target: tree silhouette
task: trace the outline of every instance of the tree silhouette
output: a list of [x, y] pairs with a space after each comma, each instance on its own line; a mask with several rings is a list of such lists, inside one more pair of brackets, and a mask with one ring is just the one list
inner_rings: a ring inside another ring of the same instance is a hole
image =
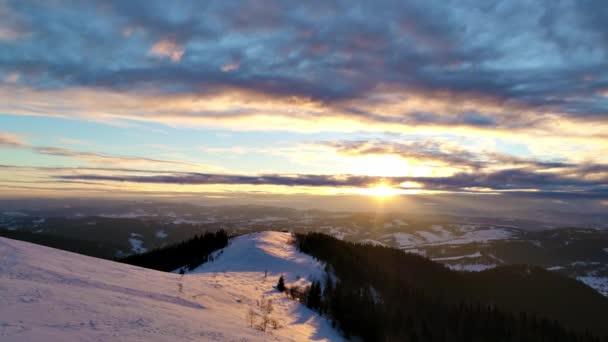
[[286, 288], [284, 281], [284, 277], [281, 275], [278, 281], [277, 285], [277, 289], [279, 292], [283, 292], [287, 289]]

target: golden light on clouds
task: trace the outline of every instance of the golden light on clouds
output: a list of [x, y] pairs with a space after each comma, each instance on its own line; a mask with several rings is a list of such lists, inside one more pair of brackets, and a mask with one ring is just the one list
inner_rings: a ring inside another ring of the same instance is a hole
[[239, 69], [240, 65], [237, 63], [229, 63], [231, 64], [227, 64], [223, 66], [222, 66], [221, 70], [224, 72], [229, 72], [234, 71]]
[[384, 183], [380, 183], [367, 188], [362, 188], [354, 189], [353, 193], [361, 195], [369, 196], [377, 198], [382, 200], [387, 199], [394, 196], [401, 195], [412, 195], [421, 193], [421, 190], [411, 189], [404, 189], [392, 186], [388, 184]]
[[[607, 149], [603, 132], [608, 131], [608, 125], [597, 122], [588, 122], [562, 117], [558, 113], [540, 112], [512, 107], [489, 106], [489, 99], [471, 99], [458, 106], [452, 99], [423, 94], [403, 92], [399, 94], [408, 100], [384, 103], [374, 103], [375, 93], [369, 93], [365, 99], [333, 103], [324, 103], [301, 97], [274, 97], [263, 93], [233, 88], [222, 88], [208, 94], [160, 94], [152, 90], [134, 93], [97, 89], [77, 88], [49, 90], [20, 87], [0, 87], [0, 111], [17, 115], [63, 117], [125, 126], [134, 121], [159, 123], [174, 127], [190, 127], [247, 131], [290, 131], [303, 133], [324, 132], [391, 132], [403, 134], [441, 135], [447, 133], [460, 136], [509, 140], [534, 145], [563, 145], [564, 139], [568, 139], [568, 146], [577, 146], [579, 156], [589, 144], [599, 145], [603, 150]], [[475, 110], [476, 105], [491, 111], [498, 122], [514, 122], [509, 113], [517, 112], [519, 122], [530, 120], [529, 126], [522, 124], [517, 127], [497, 126], [471, 126], [449, 123], [450, 115], [441, 115], [435, 118], [436, 122], [415, 122], [416, 112], [436, 111], [441, 112]], [[175, 62], [180, 60], [184, 52], [183, 48], [169, 41], [160, 41], [152, 47], [149, 54], [170, 59]], [[343, 108], [357, 107], [369, 115], [353, 115]], [[71, 101], [66, 105], [65, 98]], [[540, 121], [541, 116], [548, 120]]]
[[354, 156], [341, 156], [335, 160], [342, 161], [350, 168], [349, 173], [357, 175], [388, 177], [419, 177], [442, 176], [448, 176], [457, 172], [457, 170], [446, 165], [442, 165], [438, 167], [435, 165], [425, 165], [425, 163], [411, 158], [403, 158], [398, 155], [390, 154], [370, 154], [372, 155]]
[[180, 61], [185, 51], [184, 47], [170, 40], [164, 39], [159, 41], [152, 46], [148, 52], [148, 55], [158, 57], [168, 57], [171, 61], [175, 63]]
[[367, 156], [348, 157], [348, 161], [350, 165], [352, 174], [375, 176], [390, 177], [407, 176], [411, 171], [408, 161], [393, 155], [369, 155]]
[[387, 185], [383, 184], [380, 184], [375, 186], [368, 189], [364, 189], [364, 194], [382, 198], [392, 196], [398, 194], [398, 193], [397, 189], [395, 189]]

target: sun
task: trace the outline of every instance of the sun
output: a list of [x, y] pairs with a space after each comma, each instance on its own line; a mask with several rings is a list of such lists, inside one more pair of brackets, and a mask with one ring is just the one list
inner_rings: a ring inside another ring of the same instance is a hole
[[389, 197], [395, 195], [399, 193], [399, 190], [391, 187], [385, 184], [379, 184], [369, 188], [362, 189], [362, 193], [366, 195], [372, 196], [380, 198], [384, 198]]

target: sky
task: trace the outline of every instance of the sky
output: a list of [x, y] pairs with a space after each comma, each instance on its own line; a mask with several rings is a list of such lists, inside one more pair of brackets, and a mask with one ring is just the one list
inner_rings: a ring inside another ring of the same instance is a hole
[[58, 1], [0, 0], [0, 196], [190, 196], [222, 197], [243, 195], [369, 196], [373, 197], [465, 195], [469, 198], [533, 198], [561, 205], [575, 200], [608, 210], [608, 7], [594, 0], [427, 1], [380, 0], [374, 1]]

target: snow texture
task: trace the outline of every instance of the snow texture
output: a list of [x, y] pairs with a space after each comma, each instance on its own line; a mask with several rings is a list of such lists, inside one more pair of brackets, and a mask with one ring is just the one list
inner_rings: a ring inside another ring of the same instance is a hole
[[456, 256], [448, 257], [434, 258], [431, 260], [435, 261], [442, 261], [457, 260], [469, 258], [478, 258], [482, 257], [482, 254], [479, 252], [475, 252], [477, 253], [469, 254], [470, 255]]
[[447, 265], [444, 265], [453, 270], [461, 271], [474, 272], [480, 272], [489, 269], [495, 268], [498, 265], [492, 264], [445, 264]]
[[583, 276], [580, 276], [576, 279], [584, 283], [590, 287], [594, 289], [604, 296], [608, 297], [608, 277]]
[[461, 225], [454, 228], [452, 232], [439, 225], [433, 225], [430, 230], [418, 231], [411, 233], [401, 232], [386, 234], [380, 237], [380, 239], [394, 239], [395, 243], [401, 248], [405, 248], [426, 245], [426, 246], [441, 245], [457, 245], [473, 243], [485, 243], [489, 241], [508, 239], [514, 235], [507, 230], [493, 227], [479, 229], [478, 227], [470, 225]]
[[[133, 252], [138, 254], [147, 252], [147, 248], [143, 247], [143, 241], [134, 237], [132, 237], [128, 239], [128, 240], [132, 247], [133, 248], [131, 248]], [[133, 232], [130, 236], [134, 236]], [[139, 234], [134, 234], [137, 235]]]
[[[191, 274], [182, 275], [156, 271], [94, 258], [14, 240], [0, 238], [0, 342], [21, 341], [339, 341], [343, 340], [325, 319], [279, 293], [273, 288], [280, 274], [284, 274], [288, 283], [307, 283], [309, 276], [319, 277], [323, 274], [321, 265], [288, 244], [290, 234], [268, 232], [239, 237], [217, 257], [217, 261], [198, 268]], [[248, 326], [246, 319], [247, 312], [262, 295], [272, 300], [275, 308], [272, 315], [280, 321], [281, 329], [264, 332]], [[263, 276], [266, 269], [269, 276]]]

